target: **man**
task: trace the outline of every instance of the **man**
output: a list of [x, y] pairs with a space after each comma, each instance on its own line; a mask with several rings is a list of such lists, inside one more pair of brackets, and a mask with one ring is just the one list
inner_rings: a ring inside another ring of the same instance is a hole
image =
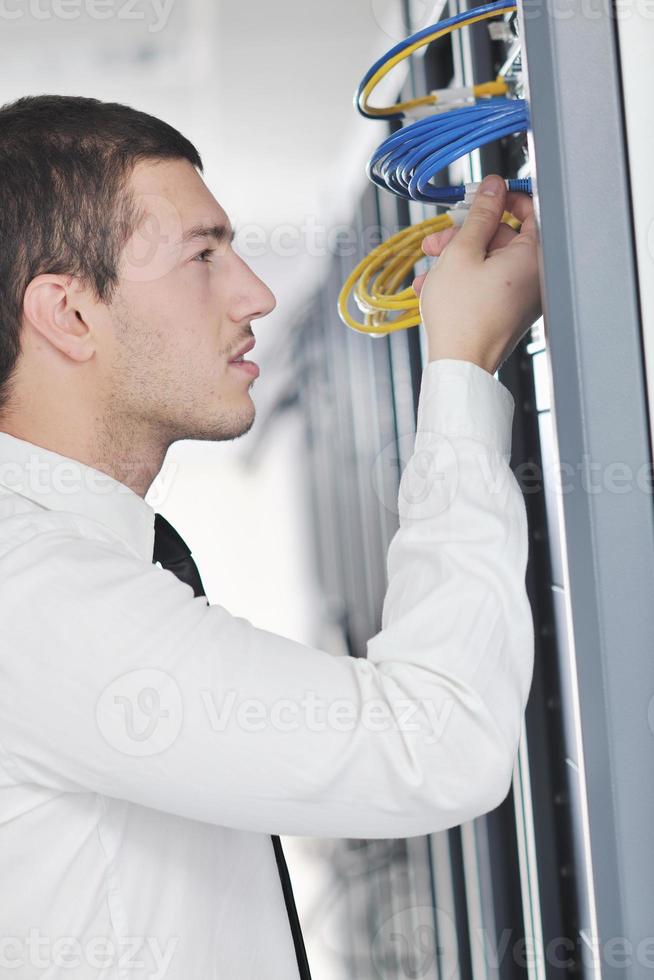
[[[194, 577], [154, 563], [155, 513], [143, 499], [172, 442], [181, 439], [231, 440], [248, 431], [256, 413], [249, 393], [256, 371], [235, 361], [254, 341], [251, 322], [273, 310], [274, 297], [232, 249], [230, 220], [203, 182], [196, 149], [168, 124], [127, 107], [84, 98], [29, 97], [0, 109], [0, 568], [3, 641], [0, 653], [0, 953], [8, 976], [23, 977], [197, 980], [297, 977], [300, 959], [270, 835], [382, 838], [422, 835], [461, 823], [498, 805], [508, 792], [532, 670], [532, 624], [523, 582], [528, 545], [523, 500], [507, 464], [513, 403], [492, 373], [539, 313], [536, 226], [528, 197], [507, 194], [498, 177], [484, 184], [462, 229], [427, 238], [424, 250], [441, 258], [426, 279], [418, 281], [429, 354], [422, 381], [415, 453], [404, 471], [399, 497], [400, 527], [390, 546], [382, 630], [369, 641], [367, 659], [339, 658], [260, 629], [205, 599]], [[524, 221], [519, 234], [498, 223], [505, 205]]]

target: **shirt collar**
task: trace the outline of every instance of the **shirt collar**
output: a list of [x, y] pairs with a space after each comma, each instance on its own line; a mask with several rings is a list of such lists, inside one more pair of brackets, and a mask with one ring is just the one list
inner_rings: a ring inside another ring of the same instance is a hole
[[154, 525], [155, 511], [145, 500], [128, 487], [104, 473], [81, 462], [0, 431], [0, 485], [29, 499], [45, 509], [82, 515], [106, 527], [125, 542], [145, 560], [152, 561], [154, 542]]

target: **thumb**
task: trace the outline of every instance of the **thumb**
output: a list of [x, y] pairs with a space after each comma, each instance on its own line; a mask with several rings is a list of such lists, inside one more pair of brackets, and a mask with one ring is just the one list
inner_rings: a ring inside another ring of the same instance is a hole
[[427, 272], [414, 278], [412, 283], [412, 287], [417, 296], [419, 296], [425, 281], [427, 277]]
[[458, 250], [463, 249], [473, 252], [483, 258], [486, 254], [489, 245], [497, 231], [505, 208], [506, 188], [504, 181], [499, 175], [494, 174], [486, 177], [481, 183], [475, 195], [469, 211], [452, 245], [458, 244]]

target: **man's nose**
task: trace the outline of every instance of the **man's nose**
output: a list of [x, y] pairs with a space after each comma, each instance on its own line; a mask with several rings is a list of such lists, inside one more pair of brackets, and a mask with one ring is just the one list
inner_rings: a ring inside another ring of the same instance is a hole
[[255, 276], [260, 294], [259, 305], [261, 307], [261, 311], [257, 316], [264, 316], [272, 312], [278, 303], [275, 296], [271, 289], [262, 280]]
[[241, 267], [237, 291], [235, 297], [234, 306], [237, 313], [235, 319], [248, 318], [252, 319], [262, 317], [273, 311], [276, 306], [276, 298], [272, 291], [253, 271], [242, 259], [237, 258]]

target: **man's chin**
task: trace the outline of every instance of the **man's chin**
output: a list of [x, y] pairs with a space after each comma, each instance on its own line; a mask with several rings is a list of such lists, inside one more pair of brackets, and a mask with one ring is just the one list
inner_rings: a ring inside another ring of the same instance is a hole
[[238, 426], [237, 425], [231, 438], [236, 439], [245, 435], [250, 431], [254, 424], [256, 415], [255, 409], [253, 404], [252, 410], [248, 417], [244, 418]]
[[247, 434], [253, 426], [256, 415], [254, 404], [252, 402], [249, 411], [237, 412], [230, 413], [229, 417], [217, 418], [207, 418], [200, 420], [195, 424], [180, 427], [172, 442], [185, 440], [210, 441], [222, 442], [235, 440]]

